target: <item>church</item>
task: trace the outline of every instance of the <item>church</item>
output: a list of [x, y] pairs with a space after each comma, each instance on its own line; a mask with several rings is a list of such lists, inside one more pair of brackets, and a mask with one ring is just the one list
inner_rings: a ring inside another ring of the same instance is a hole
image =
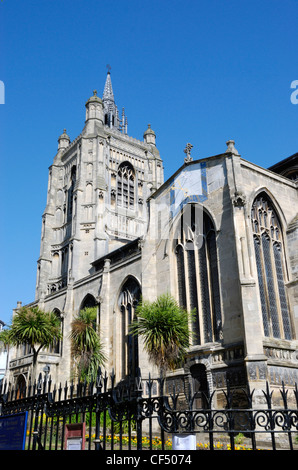
[[[283, 381], [287, 387], [293, 387], [298, 378], [298, 152], [267, 169], [241, 158], [232, 139], [223, 144], [223, 153], [194, 160], [191, 155], [191, 143], [186, 145], [184, 163], [168, 180], [164, 182], [163, 162], [156, 144], [156, 134], [149, 124], [141, 141], [128, 135], [128, 127], [124, 109], [119, 113], [114, 96], [109, 70], [101, 99], [95, 90], [85, 105], [86, 117], [82, 132], [71, 142], [65, 129], [58, 139], [58, 150], [49, 169], [46, 206], [42, 218], [40, 254], [37, 264], [36, 296], [31, 305], [38, 305], [42, 310], [55, 312], [61, 321], [63, 340], [53, 348], [39, 354], [39, 371], [49, 370], [54, 384], [70, 379], [72, 363], [69, 335], [73, 318], [86, 306], [96, 306], [97, 321], [107, 360], [106, 372], [114, 371], [118, 382], [134, 375], [136, 368], [140, 367], [143, 377], [159, 375], [150, 363], [141, 343], [129, 334], [129, 326], [140, 298], [151, 301], [168, 292], [185, 308], [196, 313], [189, 326], [192, 338], [187, 359], [181, 368], [168, 374], [171, 381], [182, 377], [199, 390], [212, 392], [226, 387], [228, 381], [233, 388], [249, 386], [257, 390], [264, 389], [267, 380], [271, 386], [280, 386]], [[32, 358], [29, 350], [19, 348], [10, 354], [9, 381], [15, 384], [28, 383]]]

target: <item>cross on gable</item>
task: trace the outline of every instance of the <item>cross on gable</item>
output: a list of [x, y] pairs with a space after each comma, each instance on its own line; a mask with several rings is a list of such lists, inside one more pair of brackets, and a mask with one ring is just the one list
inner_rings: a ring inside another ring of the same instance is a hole
[[188, 143], [187, 142], [185, 149], [184, 148], [184, 152], [186, 155], [185, 162], [193, 161], [192, 160], [191, 153], [191, 149], [193, 148], [192, 144]]

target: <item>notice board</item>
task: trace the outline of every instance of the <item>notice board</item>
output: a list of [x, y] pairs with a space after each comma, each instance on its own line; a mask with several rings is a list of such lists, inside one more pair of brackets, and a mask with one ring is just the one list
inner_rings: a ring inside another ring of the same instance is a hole
[[27, 418], [28, 412], [24, 412], [13, 415], [8, 415], [0, 416], [0, 450], [24, 450], [25, 446], [26, 435], [27, 425]]

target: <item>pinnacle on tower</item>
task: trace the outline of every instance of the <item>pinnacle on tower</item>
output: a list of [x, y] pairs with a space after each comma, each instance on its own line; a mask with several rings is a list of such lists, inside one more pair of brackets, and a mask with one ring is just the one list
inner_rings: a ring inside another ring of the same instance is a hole
[[58, 150], [63, 150], [69, 145], [70, 141], [70, 139], [66, 131], [66, 129], [64, 129], [62, 134], [59, 136], [58, 141]]
[[[102, 125], [104, 117], [103, 104], [102, 100], [97, 96], [97, 90], [94, 90], [92, 95], [88, 100], [85, 105], [86, 109], [86, 122], [89, 121], [89, 123], [94, 120], [101, 123]], [[90, 127], [88, 131], [91, 131]], [[93, 128], [92, 133], [94, 130]]]
[[227, 149], [225, 153], [229, 153], [239, 156], [239, 154], [235, 147], [235, 141], [233, 140], [229, 140], [226, 142], [227, 148]]
[[143, 138], [144, 136], [144, 141], [149, 144], [155, 145], [156, 140], [156, 136], [154, 131], [151, 128], [151, 124], [148, 124], [148, 128], [147, 129], [144, 133]]

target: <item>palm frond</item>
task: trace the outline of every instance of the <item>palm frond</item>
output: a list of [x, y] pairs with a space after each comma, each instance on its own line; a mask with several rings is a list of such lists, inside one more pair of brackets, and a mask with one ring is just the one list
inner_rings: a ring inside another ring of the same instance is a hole
[[106, 357], [103, 348], [98, 332], [96, 330], [96, 308], [87, 308], [80, 311], [77, 317], [73, 321], [70, 336], [71, 340], [72, 354], [74, 359], [77, 364], [77, 375], [82, 380], [92, 381], [96, 376], [98, 367], [104, 365], [106, 361]]
[[179, 363], [184, 359], [190, 342], [189, 323], [189, 314], [177, 304], [174, 298], [168, 294], [164, 294], [156, 299], [156, 301], [152, 302], [142, 300], [136, 311], [137, 317], [135, 321], [131, 324], [130, 331], [133, 335], [138, 335], [142, 337], [145, 348], [151, 361], [164, 370], [176, 368]]

